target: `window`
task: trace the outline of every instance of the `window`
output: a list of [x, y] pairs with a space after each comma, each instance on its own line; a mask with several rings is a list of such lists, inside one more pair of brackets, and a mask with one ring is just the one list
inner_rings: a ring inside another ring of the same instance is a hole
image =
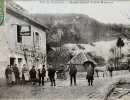
[[22, 43], [22, 36], [20, 35], [21, 27], [22, 26], [17, 25], [17, 41], [18, 43]]
[[40, 39], [39, 44], [40, 47], [42, 44], [42, 38], [40, 33], [39, 41]]
[[36, 38], [36, 46], [39, 46], [39, 33], [36, 32], [35, 34]]
[[41, 46], [42, 42], [40, 41], [42, 41], [41, 34], [40, 34], [37, 32], [35, 32], [35, 44], [37, 47]]

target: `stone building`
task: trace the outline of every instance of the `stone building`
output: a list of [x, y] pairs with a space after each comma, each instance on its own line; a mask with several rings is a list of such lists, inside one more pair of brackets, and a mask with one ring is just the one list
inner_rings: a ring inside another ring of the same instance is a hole
[[6, 3], [6, 9], [5, 24], [4, 29], [5, 27], [4, 33], [1, 34], [0, 39], [1, 43], [0, 41], [0, 70], [2, 73], [1, 77], [2, 76], [4, 75], [4, 71], [7, 65], [7, 64], [14, 65], [12, 64], [17, 64], [20, 70], [21, 71], [23, 64], [26, 64], [28, 69], [30, 69], [33, 65], [37, 67], [38, 69], [39, 65], [44, 64], [46, 65], [46, 28], [41, 24], [39, 20], [32, 16], [31, 14], [14, 2], [10, 0], [7, 0]]

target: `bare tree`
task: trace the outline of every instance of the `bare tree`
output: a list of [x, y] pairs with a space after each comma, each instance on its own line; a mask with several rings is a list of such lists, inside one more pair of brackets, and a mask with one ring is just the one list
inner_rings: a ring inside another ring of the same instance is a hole
[[[26, 62], [26, 64], [29, 70], [29, 63], [30, 61], [32, 66], [36, 66], [36, 62], [38, 58], [39, 59], [42, 60], [40, 62], [44, 64], [46, 60], [46, 53], [45, 55], [42, 51], [42, 49], [37, 50], [39, 49], [38, 48], [26, 45], [17, 45], [16, 50], [17, 48], [17, 53], [22, 54], [23, 55]], [[19, 52], [20, 49], [21, 52]]]
[[115, 33], [117, 37], [118, 34], [118, 38], [119, 36], [122, 37], [123, 37], [129, 40], [130, 38], [130, 14], [129, 13], [130, 11], [127, 12], [121, 11], [121, 13], [124, 17], [124, 18], [128, 20], [128, 22], [127, 23], [123, 25], [124, 24], [111, 24], [109, 27], [109, 29], [117, 33]]
[[130, 20], [130, 15], [127, 13], [123, 11], [121, 11], [121, 13], [124, 17], [124, 18], [128, 19], [128, 23], [126, 25], [124, 24], [110, 24], [109, 26], [109, 30], [112, 31], [113, 31], [112, 37], [113, 36], [115, 38], [119, 37], [118, 38], [116, 45], [116, 46], [120, 48], [120, 56], [118, 55], [117, 54], [116, 48], [114, 51], [115, 53], [115, 62], [116, 62], [115, 66], [117, 67], [119, 62], [117, 61], [122, 58], [121, 49], [124, 45], [123, 39], [125, 39], [129, 40], [130, 38], [130, 22], [129, 24]]
[[65, 64], [67, 62], [68, 58], [67, 59], [68, 55], [67, 50], [63, 47], [63, 43], [61, 39], [62, 35], [62, 33], [60, 33], [61, 35], [60, 37], [59, 34], [55, 34], [58, 36], [56, 36], [56, 40], [60, 42], [59, 43], [58, 47], [54, 47], [55, 50], [51, 50], [49, 53], [48, 51], [47, 58], [48, 63], [52, 63], [53, 65], [53, 67], [54, 65], [57, 70], [59, 68], [61, 64]]

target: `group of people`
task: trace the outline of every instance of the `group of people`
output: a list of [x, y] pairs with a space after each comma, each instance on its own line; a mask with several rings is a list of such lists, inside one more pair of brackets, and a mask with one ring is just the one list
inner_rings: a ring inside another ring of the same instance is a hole
[[[92, 63], [88, 65], [86, 78], [88, 81], [88, 87], [89, 85], [93, 86], [94, 74], [94, 69], [95, 65]], [[72, 86], [73, 82], [74, 79], [74, 85], [78, 85], [76, 83], [76, 79], [77, 69], [75, 65], [70, 65], [69, 68], [70, 82], [70, 86]]]
[[7, 65], [7, 67], [5, 71], [6, 81], [7, 79], [7, 84], [8, 86], [12, 86], [13, 76], [14, 74], [16, 84], [20, 84], [20, 75], [19, 70], [17, 66], [17, 64], [16, 64], [13, 66]]
[[[38, 82], [40, 87], [41, 84], [44, 85], [44, 79], [46, 75], [46, 72], [45, 65], [42, 65], [42, 68], [38, 68], [38, 69], [36, 72], [35, 66], [32, 66], [31, 70], [29, 71], [26, 66], [26, 64], [23, 65], [22, 72], [22, 76], [20, 79], [20, 75], [19, 68], [17, 66], [17, 64], [16, 64], [13, 66], [7, 65], [7, 68], [5, 70], [5, 74], [7, 82], [7, 86], [12, 86], [12, 82], [15, 81], [15, 84], [17, 84], [21, 85], [21, 83], [26, 84], [26, 81], [28, 81], [34, 85]], [[48, 75], [50, 79], [51, 83], [51, 86], [56, 86], [55, 79], [55, 73], [56, 71], [54, 67], [50, 64], [48, 70]], [[15, 77], [15, 80], [13, 80], [13, 77]], [[29, 74], [28, 77], [27, 79], [27, 74]]]
[[45, 65], [44, 66], [43, 64], [42, 69], [38, 69], [38, 73], [37, 72], [34, 65], [33, 67], [32, 65], [32, 68], [29, 72], [30, 76], [29, 81], [33, 83], [35, 85], [37, 81], [37, 79], [36, 75], [38, 74], [38, 81], [40, 87], [41, 84], [44, 85], [44, 77], [46, 76], [46, 72]]
[[[32, 66], [31, 70], [30, 71], [27, 69], [25, 64], [24, 63], [22, 70], [22, 81], [25, 85], [26, 81], [27, 80], [35, 85], [37, 81], [38, 82], [40, 86], [41, 84], [44, 85], [44, 79], [46, 75], [46, 72], [45, 65], [42, 65], [42, 68], [37, 70], [36, 72], [35, 66]], [[14, 74], [15, 78], [15, 83], [20, 85], [21, 83], [20, 73], [18, 68], [16, 63], [12, 68], [9, 64], [7, 67], [5, 71], [5, 72], [7, 83], [8, 86], [12, 86], [12, 77], [13, 75], [11, 74]], [[70, 82], [70, 86], [72, 86], [74, 80], [74, 85], [77, 85], [76, 82], [77, 67], [74, 65], [70, 65], [69, 68]], [[93, 85], [94, 75], [94, 65], [90, 64], [89, 65], [87, 69], [87, 73], [86, 78], [88, 81], [88, 85]], [[47, 70], [48, 71], [48, 75], [50, 79], [51, 85], [49, 86], [56, 86], [55, 77], [56, 70], [55, 69], [52, 65], [53, 64], [50, 64]], [[29, 78], [27, 79], [25, 78], [27, 73], [29, 73]], [[38, 80], [37, 78], [38, 75]]]
[[[88, 79], [88, 86], [91, 86], [89, 85], [93, 86], [94, 74], [94, 69], [95, 65], [92, 63], [90, 64], [88, 64], [86, 78], [87, 81]], [[74, 79], [74, 85], [78, 85], [76, 83], [76, 79], [77, 69], [75, 65], [70, 65], [69, 68], [70, 82], [70, 86], [72, 86], [73, 82]]]
[[[38, 69], [38, 73], [36, 72], [35, 67], [36, 66], [33, 66], [29, 73], [30, 73], [30, 81], [34, 83], [32, 84], [36, 84], [37, 78], [36, 79], [36, 74], [38, 74], [38, 79], [39, 87], [41, 84], [44, 85], [44, 79], [46, 75], [46, 71], [45, 66], [44, 64], [42, 67], [42, 69]], [[55, 74], [56, 70], [55, 69], [52, 65], [51, 63], [48, 67], [47, 72], [48, 70], [48, 75], [50, 79], [51, 85], [49, 86], [56, 86], [55, 79]]]

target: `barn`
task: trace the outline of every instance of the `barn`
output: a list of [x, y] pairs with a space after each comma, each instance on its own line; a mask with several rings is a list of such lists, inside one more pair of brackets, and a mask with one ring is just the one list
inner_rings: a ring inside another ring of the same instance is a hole
[[67, 63], [67, 67], [69, 67], [70, 64], [76, 65], [77, 67], [78, 72], [86, 72], [85, 68], [83, 67], [83, 63], [87, 61], [91, 61], [92, 62], [96, 65], [97, 64], [88, 54], [81, 51], [80, 53], [75, 56]]

